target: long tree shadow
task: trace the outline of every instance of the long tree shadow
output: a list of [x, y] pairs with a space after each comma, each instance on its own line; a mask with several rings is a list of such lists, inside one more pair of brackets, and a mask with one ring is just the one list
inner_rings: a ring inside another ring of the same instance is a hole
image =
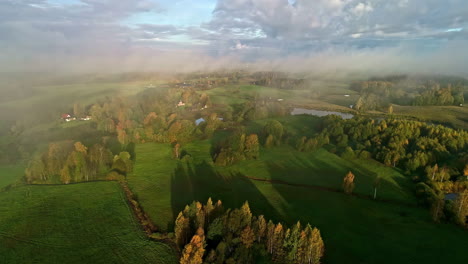
[[[231, 172], [227, 169], [220, 172], [215, 169], [212, 164], [205, 160], [200, 163], [194, 165], [192, 161], [186, 162], [181, 161], [178, 165], [173, 174], [171, 184], [171, 206], [174, 217], [177, 217], [178, 213], [184, 209], [185, 205], [192, 203], [192, 201], [198, 201], [205, 203], [211, 197], [214, 202], [221, 200], [225, 208], [238, 208], [247, 200], [253, 212], [256, 216], [262, 214], [269, 218], [279, 219], [279, 214], [274, 207], [270, 204], [268, 200], [257, 188], [252, 182], [243, 175]], [[175, 219], [170, 223], [168, 229], [173, 229]]]

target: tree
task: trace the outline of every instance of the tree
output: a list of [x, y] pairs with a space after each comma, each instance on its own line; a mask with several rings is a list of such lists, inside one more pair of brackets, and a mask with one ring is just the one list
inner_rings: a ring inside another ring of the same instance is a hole
[[240, 226], [242, 227], [249, 226], [251, 225], [252, 215], [249, 205], [248, 201], [246, 201], [242, 206], [240, 210], [241, 217], [241, 221]]
[[275, 120], [271, 120], [264, 126], [263, 131], [266, 137], [269, 137], [270, 135], [274, 138], [272, 140], [274, 145], [280, 145], [283, 136], [284, 130], [283, 126], [279, 121]]
[[388, 113], [388, 114], [392, 115], [393, 113], [393, 106], [391, 103], [390, 106], [389, 106], [387, 111]]
[[241, 233], [240, 239], [243, 244], [247, 249], [251, 247], [253, 244], [255, 239], [255, 235], [251, 227], [250, 226], [246, 226]]
[[324, 243], [321, 237], [320, 232], [317, 228], [313, 228], [311, 233], [310, 235], [308, 255], [308, 259], [309, 259], [308, 263], [313, 264], [319, 264], [320, 260], [324, 253]]
[[176, 159], [180, 159], [180, 147], [181, 147], [179, 143], [177, 143], [174, 145], [173, 152], [173, 157]]
[[277, 261], [278, 262], [282, 262], [282, 260], [284, 256], [283, 244], [284, 240], [284, 229], [282, 224], [278, 223], [275, 227], [273, 233], [273, 249], [272, 254], [273, 260]]
[[87, 147], [85, 146], [80, 142], [75, 142], [74, 145], [76, 151], [85, 154], [87, 153]]
[[268, 148], [269, 148], [275, 145], [275, 143], [273, 135], [268, 135], [265, 142], [265, 147]]
[[434, 167], [427, 167], [426, 171], [429, 178], [430, 176], [431, 180], [434, 180], [436, 175], [438, 172], [438, 165], [436, 164], [435, 163]]
[[175, 237], [176, 243], [179, 247], [183, 247], [187, 242], [189, 230], [189, 219], [184, 216], [182, 212], [180, 212], [176, 220], [175, 225], [175, 230], [174, 228], [175, 233]]
[[196, 233], [192, 238], [189, 244], [186, 245], [182, 253], [182, 256], [180, 260], [180, 264], [202, 264], [203, 262], [203, 257], [205, 250], [205, 240], [204, 231], [202, 228], [198, 228], [198, 229]]
[[127, 144], [129, 139], [127, 134], [125, 130], [120, 128], [117, 128], [117, 136], [118, 140], [122, 146], [122, 148], [124, 148], [126, 144]]
[[463, 192], [459, 193], [457, 198], [455, 202], [456, 214], [459, 223], [463, 226], [467, 226], [468, 224], [468, 189], [465, 189]]
[[258, 136], [255, 134], [251, 134], [245, 138], [245, 146], [244, 151], [246, 159], [257, 159], [259, 155], [259, 143]]
[[363, 100], [362, 96], [360, 96], [355, 104], [355, 109], [359, 111], [363, 110], [364, 106], [364, 98]]
[[65, 167], [61, 170], [60, 179], [63, 184], [69, 184], [71, 180], [71, 175], [70, 170], [68, 166], [63, 166]]
[[354, 180], [355, 176], [354, 175], [350, 170], [346, 175], [343, 180], [343, 189], [346, 194], [351, 194], [354, 188]]

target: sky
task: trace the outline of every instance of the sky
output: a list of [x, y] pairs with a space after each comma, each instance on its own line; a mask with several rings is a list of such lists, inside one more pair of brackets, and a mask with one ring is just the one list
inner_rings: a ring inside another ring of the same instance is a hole
[[378, 70], [391, 72], [400, 71], [427, 71], [444, 73], [449, 72], [464, 74], [468, 72], [468, 5], [465, 0], [194, 0], [0, 0], [0, 72], [25, 71], [184, 71], [210, 69], [225, 67], [256, 67], [260, 69], [271, 69], [303, 71]]

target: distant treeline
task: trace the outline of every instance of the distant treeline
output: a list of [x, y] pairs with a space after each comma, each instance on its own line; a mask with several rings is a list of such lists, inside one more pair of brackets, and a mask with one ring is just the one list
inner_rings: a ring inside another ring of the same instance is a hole
[[368, 81], [361, 81], [352, 83], [349, 89], [359, 92], [361, 96], [355, 104], [355, 109], [360, 110], [373, 110], [383, 108], [391, 104], [423, 106], [436, 105], [462, 105], [465, 101], [465, 96], [468, 91], [468, 81], [463, 79], [458, 79], [450, 78], [446, 80], [439, 78], [435, 80], [423, 80], [407, 79], [402, 77], [394, 78], [382, 78], [380, 79], [374, 78]]
[[287, 89], [291, 90], [296, 89], [306, 89], [308, 84], [306, 79], [298, 79], [290, 77], [287, 74], [279, 72], [258, 72], [251, 75], [253, 79], [252, 84], [258, 85], [262, 86], [273, 87], [280, 89]]

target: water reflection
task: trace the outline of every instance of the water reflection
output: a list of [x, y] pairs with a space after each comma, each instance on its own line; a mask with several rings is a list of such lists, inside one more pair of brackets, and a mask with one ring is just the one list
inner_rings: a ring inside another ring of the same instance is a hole
[[291, 111], [291, 115], [298, 115], [305, 114], [317, 116], [321, 117], [329, 115], [337, 115], [343, 118], [344, 119], [350, 119], [354, 117], [354, 115], [353, 114], [337, 112], [333, 111], [326, 111], [309, 109], [299, 108], [294, 108], [292, 112]]

